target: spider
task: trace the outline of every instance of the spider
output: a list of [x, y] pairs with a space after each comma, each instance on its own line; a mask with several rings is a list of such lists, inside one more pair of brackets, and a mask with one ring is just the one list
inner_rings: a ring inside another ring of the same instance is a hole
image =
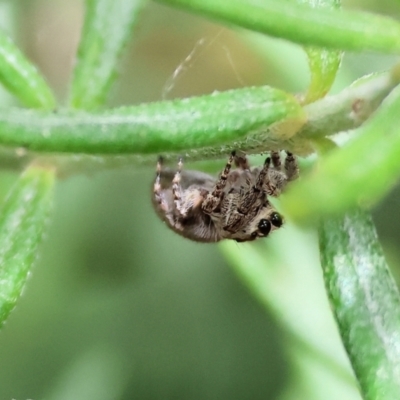
[[[232, 152], [224, 169], [217, 179], [207, 174], [197, 171], [182, 171], [183, 161], [179, 159], [177, 170], [163, 169], [161, 156], [157, 164], [157, 172], [153, 190], [153, 205], [160, 218], [175, 232], [189, 239], [199, 242], [217, 242], [224, 239], [232, 239], [238, 242], [244, 242], [267, 236], [283, 225], [283, 217], [276, 211], [268, 200], [268, 196], [278, 197], [288, 182], [298, 178], [299, 171], [296, 158], [292, 153], [286, 152], [283, 169], [279, 152], [272, 151], [271, 156], [267, 157], [263, 166], [251, 168], [246, 156]], [[234, 162], [237, 168], [231, 169]]]

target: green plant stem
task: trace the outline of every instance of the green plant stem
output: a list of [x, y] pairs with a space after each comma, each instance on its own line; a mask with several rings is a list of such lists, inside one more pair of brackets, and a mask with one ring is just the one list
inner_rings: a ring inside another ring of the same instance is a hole
[[[304, 98], [304, 103], [308, 104], [317, 100], [325, 96], [329, 91], [334, 81], [342, 59], [343, 52], [340, 50], [336, 50], [312, 46], [303, 46], [307, 56], [310, 73], [310, 83]], [[312, 8], [318, 8], [328, 10], [339, 10], [341, 7], [341, 0], [320, 0], [316, 1], [312, 0], [290, 0], [299, 4], [306, 4]]]
[[334, 81], [342, 59], [343, 53], [342, 51], [306, 46], [305, 49], [307, 55], [311, 76], [310, 84], [306, 93], [304, 103], [311, 103], [325, 96], [329, 91]]
[[[235, 90], [194, 98], [165, 102], [145, 104], [134, 107], [127, 107], [94, 114], [77, 111], [63, 111], [51, 113], [21, 110], [7, 110], [0, 117], [0, 144], [39, 151], [102, 154], [144, 154], [177, 151], [184, 152], [188, 149], [195, 150], [205, 146], [214, 146], [246, 139], [246, 135], [250, 132], [269, 131], [265, 136], [267, 141], [279, 141], [280, 136], [292, 136], [305, 120], [304, 111], [293, 96], [282, 91], [268, 87], [258, 87]], [[292, 123], [284, 128], [272, 130], [271, 126], [288, 121]]]
[[282, 198], [282, 207], [290, 217], [298, 221], [309, 222], [314, 221], [316, 216], [337, 214], [337, 215], [358, 204], [370, 205], [382, 198], [393, 186], [397, 182], [400, 170], [400, 138], [398, 127], [398, 112], [400, 105], [400, 87], [397, 87], [390, 95], [374, 117], [369, 120], [346, 145], [330, 152], [322, 159], [318, 163], [313, 172], [307, 178], [292, 185], [286, 196]]
[[86, 0], [86, 7], [85, 20], [78, 52], [77, 63], [75, 67], [71, 88], [70, 105], [75, 108], [86, 109], [91, 109], [103, 104], [114, 79], [117, 74], [118, 62], [123, 49], [132, 33], [132, 29], [145, 0]]
[[400, 83], [397, 65], [391, 72], [386, 72], [363, 77], [356, 81], [350, 86], [338, 94], [333, 96], [328, 96], [305, 107], [307, 115], [307, 123], [299, 130], [298, 135], [309, 138], [314, 138], [326, 136], [330, 136], [338, 132], [351, 130], [360, 126], [363, 122], [367, 120], [394, 88]]
[[[319, 269], [317, 249], [309, 242], [317, 242], [316, 236], [310, 232], [301, 231], [288, 224], [283, 231], [275, 233], [267, 240], [262, 240], [251, 243], [244, 243], [239, 246], [231, 241], [223, 241], [218, 245], [227, 261], [235, 273], [253, 296], [268, 310], [268, 314], [273, 314], [282, 329], [282, 340], [286, 341], [289, 356], [305, 361], [304, 370], [308, 369], [311, 358], [320, 370], [325, 370], [337, 378], [336, 384], [353, 386], [355, 382], [341, 346], [339, 335], [335, 336], [335, 322], [329, 313], [330, 309], [323, 286], [323, 282]], [[323, 398], [311, 396], [313, 398]]]
[[50, 110], [54, 108], [56, 103], [55, 99], [51, 90], [34, 65], [26, 59], [19, 49], [6, 34], [0, 31], [0, 82], [12, 93], [18, 98], [21, 103], [27, 106], [35, 108]]
[[251, 30], [286, 39], [300, 44], [345, 50], [354, 50], [358, 51], [373, 50], [391, 53], [400, 53], [400, 24], [393, 19], [362, 12], [323, 9], [319, 8], [312, 8], [307, 5], [291, 3], [287, 1], [265, 0], [234, 0], [226, 1], [204, 0], [157, 0], [157, 1], [186, 9], [220, 21], [225, 23], [238, 25]]
[[[303, 108], [291, 95], [268, 87], [239, 89], [201, 97], [127, 107], [100, 113], [89, 113], [81, 111], [63, 111], [52, 113], [32, 110], [10, 109], [0, 114], [0, 145], [16, 149], [32, 150], [46, 155], [64, 153], [90, 154], [94, 156], [134, 155], [138, 158], [127, 158], [125, 163], [154, 161], [154, 156], [161, 153], [168, 159], [181, 155], [188, 159], [200, 159], [223, 158], [233, 149], [240, 149], [250, 154], [263, 152], [273, 149], [287, 149], [305, 155], [315, 151], [309, 139], [322, 138], [344, 130], [356, 128], [373, 112], [397, 84], [394, 74], [388, 72], [363, 79], [337, 95], [327, 97]], [[87, 158], [87, 163], [98, 163], [99, 159]]]
[[42, 238], [51, 206], [54, 182], [54, 170], [36, 166], [32, 166], [20, 177], [6, 199], [0, 214], [0, 241], [1, 245], [0, 256], [0, 325], [4, 322], [20, 296], [30, 270], [37, 256], [37, 250]]
[[341, 218], [323, 221], [320, 228], [320, 239], [321, 259], [327, 291], [337, 320], [344, 345], [347, 351], [365, 399], [370, 400], [391, 400], [400, 398], [400, 298], [398, 290], [385, 261], [371, 217], [365, 212], [357, 210]]

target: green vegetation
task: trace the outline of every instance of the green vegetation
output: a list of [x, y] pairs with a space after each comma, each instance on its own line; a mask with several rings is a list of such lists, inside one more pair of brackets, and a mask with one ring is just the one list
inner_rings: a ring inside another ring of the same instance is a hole
[[[287, 149], [303, 157], [312, 155], [313, 162], [304, 168], [302, 179], [292, 185], [277, 204], [289, 222], [304, 227], [319, 223], [319, 250], [326, 290], [356, 379], [356, 384], [349, 368], [313, 340], [314, 332], [306, 311], [296, 308], [299, 298], [308, 296], [307, 280], [284, 278], [282, 265], [289, 262], [287, 252], [299, 254], [298, 269], [307, 263], [300, 250], [301, 235], [314, 235], [303, 231], [297, 238], [294, 226], [272, 242], [251, 244], [221, 243], [222, 253], [251, 292], [278, 322], [292, 348], [289, 352], [294, 359], [304, 350], [320, 359], [355, 391], [359, 386], [362, 398], [369, 400], [392, 400], [400, 397], [400, 296], [385, 260], [368, 210], [392, 190], [400, 175], [400, 136], [398, 128], [400, 65], [394, 63], [388, 70], [365, 76], [332, 95], [327, 95], [338, 74], [344, 51], [398, 55], [400, 51], [400, 23], [396, 19], [362, 11], [342, 9], [339, 0], [286, 0], [157, 0], [229, 26], [236, 26], [301, 45], [307, 58], [311, 79], [308, 87], [301, 96], [273, 86], [246, 87], [175, 100], [167, 100], [113, 108], [106, 106], [125, 48], [147, 5], [143, 0], [87, 0], [77, 58], [64, 107], [41, 74], [4, 32], [0, 33], [0, 82], [24, 107], [3, 107], [0, 111], [1, 166], [22, 172], [6, 197], [0, 216], [0, 325], [4, 323], [21, 294], [26, 280], [37, 257], [53, 204], [54, 185], [58, 178], [119, 166], [152, 165], [160, 152], [170, 161], [183, 153], [187, 162], [221, 160], [234, 148], [250, 154], [264, 153], [272, 149]], [[99, 364], [92, 382], [103, 381], [104, 386], [125, 385], [126, 379], [114, 372], [122, 370], [117, 357], [112, 356], [113, 369], [101, 368], [107, 364], [109, 349], [85, 355], [63, 380], [84, 385], [75, 371], [93, 371], [92, 365]], [[60, 383], [49, 398], [62, 398], [63, 391], [78, 399]], [[353, 131], [338, 146], [335, 135], [344, 131]], [[298, 315], [304, 314], [304, 327], [295, 322]], [[299, 398], [286, 393], [281, 399]], [[118, 390], [107, 392], [112, 398]], [[308, 392], [307, 400], [315, 398]]]

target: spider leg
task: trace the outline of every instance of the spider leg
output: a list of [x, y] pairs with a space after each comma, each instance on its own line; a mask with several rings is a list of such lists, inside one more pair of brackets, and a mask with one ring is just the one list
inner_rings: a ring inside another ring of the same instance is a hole
[[281, 171], [281, 160], [280, 153], [277, 151], [271, 151], [271, 156], [272, 164], [275, 170]]
[[268, 175], [270, 167], [271, 162], [271, 158], [267, 157], [264, 163], [264, 165], [258, 175], [255, 186], [254, 185], [255, 190], [260, 191], [267, 185], [267, 187], [270, 182], [269, 181], [269, 175]]
[[227, 181], [230, 170], [235, 157], [235, 152], [232, 152], [224, 169], [220, 177], [217, 181], [212, 192], [208, 193], [204, 201], [203, 200], [202, 208], [205, 213], [212, 213], [220, 204], [225, 186], [226, 186]]
[[156, 178], [154, 182], [153, 189], [154, 196], [157, 203], [165, 212], [165, 198], [163, 195], [161, 187], [161, 177], [162, 165], [163, 161], [162, 157], [159, 157], [157, 162], [156, 173]]
[[179, 212], [181, 211], [182, 199], [182, 190], [180, 182], [181, 182], [181, 172], [183, 164], [183, 159], [179, 158], [178, 164], [178, 168], [173, 179], [172, 184], [172, 190], [173, 198], [176, 208]]
[[234, 157], [235, 166], [242, 170], [249, 170], [250, 168], [250, 164], [246, 155], [246, 154], [243, 153], [239, 154], [236, 153]]
[[[285, 188], [288, 182], [293, 180], [297, 178], [299, 174], [299, 171], [296, 157], [292, 153], [288, 152], [285, 159], [283, 169], [282, 167], [280, 159], [278, 161], [279, 152], [271, 152], [272, 161], [275, 167], [269, 172], [269, 176], [270, 184], [269, 186], [270, 190], [267, 189], [267, 193], [272, 196], [278, 197]], [[276, 157], [275, 164], [274, 163], [274, 157]]]
[[[280, 171], [281, 167], [280, 157], [278, 152], [271, 152], [271, 158], [267, 158], [264, 164], [263, 168], [260, 172], [257, 179], [255, 187], [267, 194], [271, 196], [278, 197], [280, 193], [286, 182], [286, 178], [284, 174]], [[273, 167], [271, 170], [270, 166], [272, 160]]]
[[224, 224], [223, 229], [228, 231], [234, 233], [241, 229], [248, 219], [252, 219], [258, 211], [260, 207], [265, 204], [265, 193], [269, 193], [272, 189], [270, 185], [269, 174], [271, 159], [269, 156], [265, 161], [264, 166], [258, 174], [255, 184], [247, 191], [241, 194], [237, 201], [237, 206], [236, 211], [229, 214], [227, 219]]
[[293, 154], [287, 151], [286, 152], [286, 156], [284, 166], [285, 171], [286, 175], [288, 181], [291, 181], [297, 179], [299, 175], [299, 169], [297, 159]]
[[181, 182], [181, 173], [183, 164], [183, 160], [181, 157], [178, 162], [178, 168], [176, 172], [172, 181], [172, 192], [173, 200], [175, 207], [173, 211], [173, 215], [175, 223], [175, 227], [180, 229], [181, 224], [201, 205], [203, 201], [205, 196], [208, 192], [206, 190], [202, 190], [197, 187], [190, 187], [184, 190], [182, 189]]
[[157, 205], [172, 226], [174, 223], [174, 217], [173, 213], [174, 211], [169, 205], [161, 186], [161, 179], [162, 165], [163, 161], [162, 157], [159, 157], [157, 162], [156, 173], [156, 177], [153, 188], [154, 198]]
[[271, 183], [269, 177], [269, 173], [271, 161], [271, 157], [267, 157], [263, 167], [259, 173], [255, 184], [248, 192], [244, 194], [238, 206], [238, 213], [246, 215], [252, 207], [256, 201], [263, 197], [265, 192], [269, 194], [274, 188]]

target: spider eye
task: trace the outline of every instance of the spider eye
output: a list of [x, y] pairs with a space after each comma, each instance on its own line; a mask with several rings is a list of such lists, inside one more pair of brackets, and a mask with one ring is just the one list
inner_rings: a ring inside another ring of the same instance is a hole
[[271, 222], [274, 226], [279, 228], [280, 227], [282, 226], [283, 222], [281, 215], [276, 212], [275, 212], [273, 213], [272, 213], [270, 218]]
[[271, 224], [269, 220], [267, 219], [261, 219], [258, 225], [258, 229], [264, 236], [268, 235], [271, 229]]

